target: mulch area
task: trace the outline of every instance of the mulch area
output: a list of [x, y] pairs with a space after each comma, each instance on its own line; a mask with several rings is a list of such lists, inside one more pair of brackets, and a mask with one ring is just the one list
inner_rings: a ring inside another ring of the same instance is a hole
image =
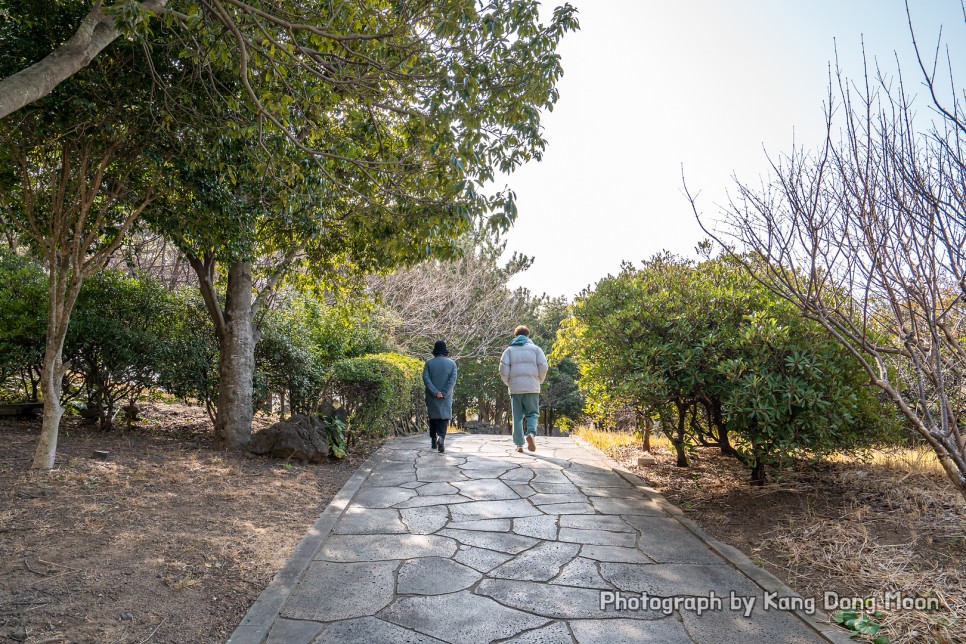
[[804, 596], [814, 598], [818, 608], [823, 610], [826, 591], [845, 597], [874, 598], [881, 607], [887, 593], [899, 593], [903, 598], [938, 599], [940, 610], [890, 609], [878, 620], [892, 642], [966, 642], [966, 503], [948, 480], [938, 473], [923, 473], [913, 468], [862, 462], [800, 462], [774, 476], [767, 486], [752, 486], [749, 481], [749, 471], [732, 458], [724, 457], [715, 449], [698, 449], [689, 468], [677, 468], [671, 451], [655, 449], [656, 465], [637, 466], [638, 449], [620, 447], [612, 456], [649, 483], [717, 539], [734, 546]]
[[[372, 449], [362, 449], [343, 460], [310, 466], [211, 449], [212, 424], [201, 408], [175, 404], [149, 405], [136, 426], [104, 432], [66, 416], [62, 425], [55, 470], [45, 474], [28, 471], [39, 432], [40, 421], [0, 421], [0, 441], [5, 445], [0, 464], [0, 640], [33, 644], [60, 642], [224, 642], [321, 512]], [[106, 462], [92, 458], [93, 450], [108, 450], [111, 455]], [[261, 416], [256, 424], [263, 426], [275, 421]]]

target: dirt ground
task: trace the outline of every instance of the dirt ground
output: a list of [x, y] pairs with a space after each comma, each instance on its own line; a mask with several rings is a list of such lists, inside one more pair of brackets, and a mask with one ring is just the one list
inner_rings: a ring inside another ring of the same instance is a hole
[[876, 619], [891, 642], [966, 643], [966, 504], [943, 475], [918, 473], [915, 468], [890, 466], [868, 462], [802, 462], [774, 476], [771, 483], [762, 487], [750, 486], [748, 469], [713, 449], [698, 449], [689, 468], [676, 468], [672, 452], [656, 449], [657, 464], [641, 467], [636, 464], [641, 452], [633, 448], [619, 448], [611, 455], [678, 505], [709, 534], [736, 547], [804, 596], [814, 598], [818, 610], [831, 614], [836, 610], [825, 610], [825, 592], [835, 593], [840, 597], [872, 598], [882, 608], [886, 593], [900, 593], [903, 598], [937, 598], [940, 609], [926, 611], [895, 607]]
[[[40, 421], [0, 420], [0, 640], [34, 644], [59, 642], [190, 643], [224, 642], [321, 512], [366, 456], [365, 449], [342, 461], [306, 465], [228, 453], [210, 448], [211, 425], [202, 408], [179, 405], [157, 405], [143, 409], [144, 420], [134, 428], [103, 432], [67, 416], [62, 426], [56, 468], [50, 473], [30, 474], [28, 470], [39, 431]], [[91, 458], [94, 449], [110, 451], [107, 462]]]

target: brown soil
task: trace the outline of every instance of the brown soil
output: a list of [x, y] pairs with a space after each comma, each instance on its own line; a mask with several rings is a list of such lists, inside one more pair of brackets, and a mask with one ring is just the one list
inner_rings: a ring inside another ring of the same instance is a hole
[[[321, 465], [290, 463], [215, 450], [210, 447], [211, 425], [202, 408], [179, 405], [151, 405], [135, 427], [103, 432], [65, 416], [61, 431], [56, 468], [48, 473], [28, 473], [39, 430], [39, 421], [0, 421], [0, 438], [5, 448], [0, 461], [0, 641], [45, 642], [224, 642], [324, 508], [365, 457], [365, 452]], [[110, 451], [107, 462], [90, 458], [94, 449]], [[275, 419], [261, 418], [256, 424], [265, 425]]]
[[749, 483], [749, 471], [736, 461], [712, 449], [698, 449], [689, 468], [676, 468], [672, 452], [656, 450], [657, 465], [637, 466], [638, 450], [624, 447], [612, 455], [661, 492], [712, 536], [737, 548], [806, 597], [814, 598], [817, 610], [824, 612], [825, 592], [838, 593], [840, 597], [874, 598], [881, 608], [886, 593], [899, 592], [905, 597], [938, 598], [941, 609], [929, 611], [901, 609], [884, 610], [882, 633], [894, 642], [966, 642], [966, 506], [946, 478], [872, 463], [803, 462], [773, 476], [773, 483], [759, 488]]

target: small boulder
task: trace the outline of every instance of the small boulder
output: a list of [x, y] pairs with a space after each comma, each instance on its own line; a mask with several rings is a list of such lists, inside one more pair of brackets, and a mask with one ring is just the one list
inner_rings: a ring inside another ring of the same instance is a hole
[[250, 452], [260, 455], [268, 454], [277, 458], [299, 460], [314, 463], [322, 462], [329, 454], [329, 447], [325, 427], [318, 416], [297, 415], [257, 432], [253, 435], [248, 448]]
[[658, 462], [656, 459], [648, 454], [646, 454], [637, 458], [638, 466], [645, 466], [654, 465]]

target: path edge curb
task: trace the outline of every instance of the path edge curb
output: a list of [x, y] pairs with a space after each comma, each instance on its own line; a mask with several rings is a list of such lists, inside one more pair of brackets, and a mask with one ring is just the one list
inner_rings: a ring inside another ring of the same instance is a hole
[[265, 641], [272, 626], [280, 614], [285, 602], [324, 543], [350, 503], [378, 463], [384, 459], [386, 450], [382, 445], [361, 464], [332, 499], [317, 520], [298, 544], [269, 584], [256, 599], [225, 644], [261, 644]]
[[[611, 469], [660, 506], [671, 517], [675, 519], [711, 549], [765, 591], [801, 596], [771, 573], [753, 563], [749, 557], [736, 548], [709, 535], [693, 520], [645, 481], [624, 467], [595, 446], [577, 437], [572, 435], [573, 441], [583, 448], [594, 453], [611, 467]], [[817, 610], [815, 615], [809, 615], [800, 610], [788, 611], [823, 638], [833, 644], [855, 644], [853, 640], [838, 627], [831, 623], [823, 612]]]

